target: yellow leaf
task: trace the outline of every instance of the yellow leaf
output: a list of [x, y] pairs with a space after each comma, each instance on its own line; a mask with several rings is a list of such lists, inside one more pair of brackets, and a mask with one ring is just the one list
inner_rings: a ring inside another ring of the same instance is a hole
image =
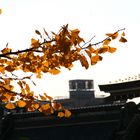
[[96, 51], [90, 44], [88, 48], [88, 49], [91, 53], [95, 53]]
[[107, 33], [106, 36], [110, 37], [114, 34], [111, 33]]
[[49, 96], [45, 93], [44, 92], [45, 97], [50, 100], [52, 100], [54, 99], [50, 96]]
[[113, 38], [111, 39], [116, 39], [118, 36], [118, 32], [114, 33], [115, 34], [111, 33], [108, 33], [106, 34], [107, 36]]
[[4, 102], [4, 103], [8, 102], [8, 99], [4, 96], [0, 96], [0, 101]]
[[123, 31], [122, 36], [125, 36], [125, 32], [124, 33]]
[[46, 97], [45, 97], [41, 95], [39, 95], [42, 101], [46, 101]]
[[4, 93], [3, 95], [9, 100], [13, 97], [13, 95], [9, 93]]
[[39, 47], [40, 44], [39, 41], [33, 38], [31, 40], [31, 46], [34, 47]]
[[28, 84], [26, 84], [25, 88], [28, 93], [30, 92], [30, 88]]
[[47, 114], [51, 114], [55, 112], [53, 110], [49, 103], [45, 104], [43, 104], [39, 109], [39, 111], [46, 114], [47, 116]]
[[19, 100], [15, 103], [17, 103], [17, 106], [21, 108], [26, 106], [26, 102], [22, 100]]
[[35, 103], [34, 105], [33, 103], [34, 108], [37, 109], [41, 106], [40, 105], [39, 103]]
[[36, 75], [37, 76], [35, 77], [40, 79], [42, 75], [43, 74], [39, 73]]
[[108, 46], [104, 46], [100, 48], [99, 47], [98, 52], [99, 54], [107, 52], [109, 48]]
[[91, 57], [91, 65], [95, 65], [97, 62], [102, 60], [102, 57], [98, 55], [94, 55], [96, 56]]
[[60, 117], [60, 118], [65, 116], [66, 115], [62, 112], [58, 112], [58, 117]]
[[118, 32], [114, 33], [111, 37], [112, 39], [116, 39], [118, 36]]
[[91, 56], [91, 52], [89, 50], [85, 50], [85, 51], [90, 58]]
[[0, 9], [0, 15], [2, 13], [2, 9]]
[[4, 106], [8, 109], [15, 109], [15, 105], [12, 103], [8, 103]]
[[121, 37], [119, 41], [120, 42], [124, 43], [128, 41], [123, 37]]
[[65, 109], [65, 117], [67, 118], [71, 116], [71, 112], [69, 110]]
[[31, 112], [36, 110], [33, 104], [30, 104], [26, 106], [27, 110], [27, 111], [31, 111]]
[[62, 109], [62, 105], [60, 103], [54, 102], [53, 104], [53, 108], [58, 111], [58, 110]]
[[72, 34], [72, 36], [78, 35], [80, 31], [79, 29], [73, 29], [75, 30], [71, 30]]
[[117, 49], [113, 47], [109, 47], [108, 52], [113, 53], [117, 50]]
[[52, 69], [48, 71], [50, 72], [50, 73], [54, 75], [56, 75], [60, 73], [60, 70], [55, 68]]
[[12, 49], [7, 47], [2, 50], [1, 51], [3, 54], [8, 53], [9, 53], [13, 50]]
[[34, 92], [32, 91], [30, 92], [28, 92], [27, 95], [28, 98], [33, 98], [34, 94]]
[[25, 92], [25, 89], [21, 88], [21, 94], [23, 95], [27, 94]]
[[87, 70], [89, 66], [89, 65], [87, 60], [85, 56], [82, 55], [80, 61], [82, 66], [86, 68]]
[[111, 39], [110, 38], [106, 39], [103, 43], [103, 46], [108, 45], [110, 43]]

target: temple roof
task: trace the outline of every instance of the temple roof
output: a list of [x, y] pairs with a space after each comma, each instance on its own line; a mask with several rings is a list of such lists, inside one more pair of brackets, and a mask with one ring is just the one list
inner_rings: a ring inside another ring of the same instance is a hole
[[136, 97], [140, 97], [140, 80], [137, 80], [133, 81], [127, 81], [119, 83], [115, 83], [109, 84], [99, 85], [100, 90], [106, 92], [104, 93], [108, 93], [112, 94], [108, 97], [107, 96], [108, 100], [110, 98], [112, 100], [119, 100], [123, 99], [121, 100], [125, 99], [128, 100], [126, 99], [131, 99]]

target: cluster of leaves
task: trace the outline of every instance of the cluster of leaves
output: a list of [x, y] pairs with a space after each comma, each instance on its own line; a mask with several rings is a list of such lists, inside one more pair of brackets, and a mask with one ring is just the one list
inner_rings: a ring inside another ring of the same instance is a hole
[[[94, 65], [103, 59], [102, 54], [107, 53], [105, 52], [113, 53], [116, 51], [116, 47], [111, 47], [110, 44], [113, 40], [118, 39], [118, 41], [124, 43], [128, 41], [123, 37], [125, 36], [124, 29], [119, 30], [115, 33], [107, 34], [105, 39], [97, 43], [91, 44], [93, 38], [89, 41], [85, 43], [85, 40], [79, 36], [80, 30], [76, 29], [70, 30], [67, 25], [62, 26], [58, 33], [51, 32], [49, 35], [44, 28], [43, 34], [36, 30], [34, 32], [38, 35], [39, 39], [31, 38], [31, 45], [28, 49], [13, 51], [7, 44], [5, 48], [0, 51], [0, 101], [4, 102], [7, 109], [13, 109], [17, 107], [23, 108], [23, 107], [27, 109], [27, 111], [35, 111], [37, 110], [46, 114], [52, 114], [56, 111], [58, 111], [58, 117], [68, 117], [72, 114], [67, 109], [63, 109], [61, 105], [53, 100], [53, 99], [45, 93], [43, 95], [35, 96], [33, 91], [30, 90], [30, 87], [27, 81], [30, 80], [35, 86], [35, 84], [31, 79], [32, 75], [20, 78], [13, 72], [21, 71], [25, 73], [25, 74], [30, 73], [34, 74], [37, 78], [41, 78], [44, 73], [49, 73], [55, 75], [60, 73], [62, 66], [70, 70], [72, 68], [75, 61], [80, 61], [82, 67], [88, 69], [90, 65]], [[19, 88], [21, 92], [17, 92], [15, 88], [15, 83]], [[45, 104], [44, 104], [40, 101], [45, 101]]]

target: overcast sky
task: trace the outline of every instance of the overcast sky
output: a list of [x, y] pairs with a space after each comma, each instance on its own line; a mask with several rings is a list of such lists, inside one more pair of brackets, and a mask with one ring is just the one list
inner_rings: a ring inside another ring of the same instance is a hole
[[114, 32], [122, 28], [126, 28], [126, 35], [129, 42], [124, 45], [117, 43], [116, 45], [118, 48], [117, 52], [113, 54], [109, 54], [105, 55], [103, 61], [92, 67], [88, 70], [82, 69], [78, 63], [72, 71], [64, 70], [57, 76], [47, 74], [43, 80], [38, 82], [39, 88], [43, 90], [46, 90], [48, 94], [55, 96], [62, 95], [68, 95], [68, 80], [75, 79], [93, 79], [95, 82], [95, 86], [99, 84], [106, 83], [110, 81], [114, 81], [121, 78], [123, 79], [126, 77], [140, 74], [140, 66], [139, 62], [140, 58], [140, 17], [140, 0], [12, 0], [0, 0], [0, 8], [4, 9], [0, 19], [0, 48], [1, 50], [8, 41], [11, 47], [20, 49], [29, 47], [30, 43], [30, 39], [35, 36], [34, 29], [42, 30], [44, 28], [48, 31], [58, 31], [62, 25], [64, 25], [68, 23], [71, 29], [78, 28], [81, 30], [81, 36], [88, 41], [92, 36], [96, 35], [96, 40], [102, 40], [104, 34], [110, 32]]

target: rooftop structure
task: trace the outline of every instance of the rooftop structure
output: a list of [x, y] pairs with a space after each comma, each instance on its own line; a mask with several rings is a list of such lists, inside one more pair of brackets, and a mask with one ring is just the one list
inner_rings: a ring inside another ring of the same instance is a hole
[[135, 80], [133, 81], [128, 81], [116, 83], [106, 84], [103, 85], [99, 85], [99, 89], [102, 91], [107, 92], [105, 93], [110, 93], [110, 96], [108, 97], [106, 97], [106, 101], [127, 101], [127, 99], [132, 99], [138, 97], [140, 97], [140, 80]]

